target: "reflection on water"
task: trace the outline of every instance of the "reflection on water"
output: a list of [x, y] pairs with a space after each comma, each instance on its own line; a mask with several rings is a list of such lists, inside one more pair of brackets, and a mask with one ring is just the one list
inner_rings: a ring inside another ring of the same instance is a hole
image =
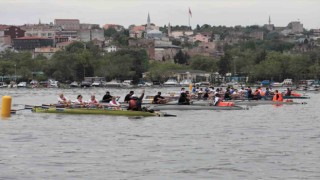
[[[82, 115], [36, 114], [23, 110], [6, 121], [0, 121], [0, 179], [168, 179], [320, 179], [320, 113], [318, 109], [319, 95], [310, 93], [311, 100], [297, 100], [308, 104], [277, 107], [269, 105], [253, 106], [249, 110], [237, 111], [170, 111], [170, 114], [177, 114], [179, 117], [151, 117], [139, 119], [133, 119], [122, 117]], [[63, 91], [65, 95], [71, 99], [75, 99], [78, 94], [82, 94], [85, 99], [89, 99], [90, 94], [94, 93], [100, 99], [107, 89], [97, 88], [84, 90], [76, 89], [63, 90], [55, 89], [34, 89], [14, 90], [0, 89], [1, 96], [7, 94], [12, 96], [15, 109], [21, 108], [20, 104], [29, 104], [36, 105], [55, 102], [57, 94]], [[129, 90], [122, 90], [110, 89], [112, 94], [124, 96]], [[160, 89], [145, 89], [148, 95], [155, 94]], [[176, 89], [161, 89], [165, 93]], [[139, 94], [139, 90], [134, 90]]]

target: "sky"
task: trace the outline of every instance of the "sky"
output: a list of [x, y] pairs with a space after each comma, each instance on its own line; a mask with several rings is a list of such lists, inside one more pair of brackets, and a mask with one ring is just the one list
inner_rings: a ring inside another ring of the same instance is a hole
[[0, 24], [11, 24], [15, 25], [32, 24], [38, 23], [40, 18], [42, 23], [47, 23], [54, 22], [54, 19], [79, 19], [81, 23], [90, 23], [103, 25], [106, 24], [119, 24], [127, 27], [133, 24], [137, 25], [146, 24], [148, 12], [150, 14], [151, 22], [159, 26], [163, 26], [169, 23], [174, 26], [177, 25], [188, 25], [189, 7], [192, 14], [190, 21], [191, 26], [195, 28], [197, 24], [201, 25], [206, 24], [217, 26], [221, 25], [228, 26], [243, 25], [241, 26], [267, 24], [269, 16], [271, 17], [271, 23], [277, 26], [287, 26], [290, 21], [299, 21], [303, 24], [306, 29], [320, 29], [320, 0], [0, 0]]

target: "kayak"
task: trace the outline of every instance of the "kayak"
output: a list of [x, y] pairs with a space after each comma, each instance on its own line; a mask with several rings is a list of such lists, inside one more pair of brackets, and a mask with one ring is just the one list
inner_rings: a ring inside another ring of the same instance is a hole
[[164, 113], [156, 112], [150, 113], [152, 112], [138, 111], [120, 110], [102, 109], [98, 109], [78, 108], [73, 108], [75, 109], [69, 108], [62, 108], [50, 107], [46, 108], [40, 107], [33, 107], [32, 110], [32, 112], [39, 113], [52, 113], [71, 114], [85, 114], [100, 115], [104, 115], [123, 116], [145, 116], [143, 117], [152, 116], [175, 116]]
[[[285, 104], [289, 105], [298, 104], [306, 104], [306, 102], [302, 102], [282, 101], [283, 102], [278, 101], [260, 100], [235, 100], [233, 101], [223, 101], [226, 102], [232, 102], [236, 105], [257, 105], [274, 104]], [[213, 107], [211, 106], [209, 101], [193, 101], [191, 105], [192, 106]], [[216, 107], [218, 106], [213, 106]]]
[[287, 105], [300, 104], [306, 104], [305, 102], [301, 102], [301, 103], [289, 101], [290, 102], [284, 101], [274, 101], [258, 100], [252, 100], [250, 101], [234, 101], [236, 105], [247, 105], [251, 106], [258, 105], [268, 105], [266, 104], [277, 105], [283, 104]]
[[208, 106], [190, 105], [153, 105], [155, 106], [150, 106], [150, 109], [152, 109], [156, 111], [163, 110], [244, 110], [245, 108], [238, 106]]

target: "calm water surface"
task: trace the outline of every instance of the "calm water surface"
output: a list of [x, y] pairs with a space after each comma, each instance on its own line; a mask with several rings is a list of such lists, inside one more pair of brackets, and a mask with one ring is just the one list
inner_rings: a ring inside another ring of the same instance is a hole
[[[149, 179], [293, 179], [320, 179], [320, 127], [319, 94], [313, 93], [306, 93], [312, 98], [307, 100], [296, 100], [307, 104], [290, 105], [279, 107], [268, 105], [263, 105], [251, 107], [247, 110], [237, 111], [166, 111], [179, 116], [170, 118], [158, 117], [151, 117], [139, 119], [131, 119], [127, 117], [118, 117], [94, 115], [77, 115], [36, 114], [26, 110], [22, 110], [17, 114], [6, 120], [0, 120], [0, 179]], [[0, 89], [0, 95], [9, 95], [13, 97], [13, 109], [23, 108], [22, 104], [36, 105], [56, 102], [57, 94], [62, 92], [71, 99], [75, 99], [78, 94], [82, 94], [86, 100], [94, 92], [99, 100], [107, 89], [94, 89]], [[110, 89], [112, 94], [124, 96], [129, 90]], [[154, 95], [159, 89], [146, 89], [146, 94]], [[160, 89], [164, 93], [169, 92], [178, 88]], [[140, 90], [135, 89], [138, 95]]]

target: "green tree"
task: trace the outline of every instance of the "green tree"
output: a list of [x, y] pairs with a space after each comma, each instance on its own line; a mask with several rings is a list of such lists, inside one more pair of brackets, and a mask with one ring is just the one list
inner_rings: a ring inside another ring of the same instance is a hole
[[174, 62], [178, 64], [184, 64], [184, 65], [188, 64], [188, 60], [190, 57], [189, 58], [188, 54], [182, 52], [182, 50], [177, 51], [179, 52], [174, 56]]

